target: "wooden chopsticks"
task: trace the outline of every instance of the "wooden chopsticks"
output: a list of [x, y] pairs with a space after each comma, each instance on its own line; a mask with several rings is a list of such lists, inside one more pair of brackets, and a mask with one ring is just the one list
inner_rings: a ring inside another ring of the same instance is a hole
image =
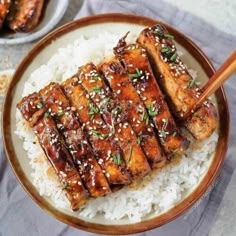
[[232, 74], [236, 72], [236, 52], [235, 50], [223, 64], [216, 72], [208, 81], [203, 87], [202, 90], [203, 91], [199, 98], [196, 101], [188, 110], [182, 118], [184, 120], [199, 107], [202, 103], [220, 87]]

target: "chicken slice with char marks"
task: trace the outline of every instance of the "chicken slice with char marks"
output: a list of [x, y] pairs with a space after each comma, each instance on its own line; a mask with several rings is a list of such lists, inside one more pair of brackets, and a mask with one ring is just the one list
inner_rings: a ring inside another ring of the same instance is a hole
[[[172, 37], [162, 25], [157, 25], [143, 30], [136, 41], [145, 48], [153, 62], [153, 66], [158, 76], [157, 77], [159, 84], [165, 92], [167, 96], [167, 101], [171, 107], [176, 117], [180, 120], [187, 114], [190, 108], [199, 97], [202, 91], [197, 85], [194, 79], [190, 75], [186, 67], [181, 60], [176, 51], [176, 47]], [[194, 137], [199, 140], [203, 140], [211, 135], [217, 126], [217, 114], [214, 106], [208, 99], [191, 116], [184, 121], [184, 123], [187, 128]]]
[[152, 126], [150, 125], [149, 118], [144, 105], [140, 99], [135, 89], [130, 81], [128, 76], [124, 69], [118, 60], [114, 58], [106, 62], [101, 65], [101, 70], [103, 74], [110, 86], [113, 91], [116, 95], [122, 109], [126, 111], [128, 120], [132, 127], [138, 137], [138, 141], [143, 149], [152, 168], [164, 166], [166, 159], [163, 154]]
[[38, 93], [34, 93], [22, 99], [21, 101], [17, 106], [21, 112], [26, 121], [28, 121], [31, 127], [36, 135], [43, 150], [58, 176], [60, 182], [63, 186], [62, 188], [65, 192], [67, 197], [70, 202], [72, 210], [78, 210], [82, 206], [87, 203], [88, 199], [88, 193], [84, 186], [82, 182], [79, 174], [74, 164], [72, 159], [65, 146], [64, 141], [62, 137], [59, 133], [57, 129], [56, 125], [50, 115], [45, 111], [47, 111], [39, 94]]
[[126, 46], [125, 39], [124, 37], [119, 41], [118, 46], [113, 50], [123, 65], [127, 72], [130, 80], [135, 88], [141, 99], [145, 105], [149, 115], [153, 121], [158, 132], [158, 136], [165, 153], [169, 158], [176, 155], [180, 153], [189, 146], [189, 141], [184, 137], [182, 135], [174, 120], [162, 93], [159, 87], [153, 74], [152, 69], [147, 56], [145, 50], [138, 45], [134, 44]]
[[56, 121], [57, 127], [61, 132], [64, 138], [66, 144], [71, 154], [82, 179], [84, 184], [92, 197], [96, 197], [103, 196], [111, 192], [109, 185], [104, 175], [93, 154], [79, 123], [73, 112], [75, 108], [70, 106], [69, 102], [65, 96], [59, 84], [51, 83], [40, 91], [44, 103], [47, 107], [51, 115], [54, 119]]
[[130, 183], [130, 178], [129, 174], [126, 169], [125, 163], [123, 159], [122, 153], [120, 149], [117, 145], [114, 139], [110, 134], [110, 131], [105, 123], [101, 118], [99, 109], [95, 106], [89, 98], [89, 96], [79, 82], [76, 74], [75, 76], [63, 82], [62, 87], [65, 94], [70, 101], [72, 106], [76, 109], [76, 113], [77, 117], [83, 125], [82, 124], [82, 128], [88, 133], [88, 138], [98, 159], [98, 163], [103, 170], [107, 178], [111, 188], [118, 185], [126, 185]]
[[96, 66], [91, 63], [89, 63], [79, 68], [79, 78], [85, 88], [93, 101], [99, 109], [103, 117], [107, 124], [109, 124], [111, 131], [114, 135], [115, 139], [122, 150], [124, 154], [124, 158], [126, 162], [127, 169], [128, 169], [131, 175], [132, 179], [143, 177], [150, 172], [150, 167], [145, 155], [142, 150], [139, 144], [137, 137], [134, 132], [127, 119], [127, 115], [125, 111], [123, 111], [119, 101], [115, 99], [111, 92], [102, 79], [98, 73]]

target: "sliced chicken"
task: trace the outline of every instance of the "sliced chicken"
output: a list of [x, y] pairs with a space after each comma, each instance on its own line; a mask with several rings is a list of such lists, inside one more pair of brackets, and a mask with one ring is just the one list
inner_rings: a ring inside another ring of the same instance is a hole
[[139, 97], [137, 92], [130, 81], [128, 76], [124, 69], [120, 63], [117, 59], [111, 59], [101, 65], [101, 70], [103, 74], [110, 86], [113, 91], [116, 95], [116, 99], [122, 108], [127, 114], [127, 118], [137, 136], [138, 136], [138, 141], [143, 149], [145, 153], [152, 168], [164, 166], [166, 158], [163, 154], [153, 129], [153, 124], [149, 122], [149, 117], [146, 111], [145, 106]]
[[43, 150], [58, 176], [58, 178], [67, 197], [70, 202], [72, 210], [77, 210], [88, 202], [88, 193], [83, 184], [79, 174], [74, 164], [72, 159], [65, 146], [63, 138], [58, 131], [56, 125], [51, 117], [47, 112], [47, 110], [39, 94], [34, 93], [22, 99], [20, 103], [17, 106], [26, 120], [33, 129], [33, 130], [36, 135]]
[[165, 153], [169, 157], [171, 157], [182, 152], [182, 151], [188, 147], [189, 141], [184, 137], [182, 135], [174, 120], [165, 100], [163, 95], [157, 83], [147, 56], [144, 49], [135, 44], [126, 46], [125, 40], [123, 37], [120, 41], [118, 46], [114, 50], [115, 54], [119, 59], [128, 73], [129, 79], [135, 88], [141, 99], [145, 105], [149, 116], [150, 116], [158, 132], [158, 136], [160, 140], [161, 145]]
[[89, 192], [92, 197], [98, 197], [103, 196], [111, 192], [110, 188], [105, 176], [102, 172], [102, 170], [98, 164], [93, 154], [79, 123], [73, 112], [75, 111], [75, 108], [70, 106], [69, 102], [61, 89], [59, 84], [51, 83], [40, 91], [44, 103], [47, 107], [49, 113], [55, 121], [58, 128], [62, 134], [66, 145], [73, 158], [85, 186]]
[[[167, 96], [167, 100], [175, 115], [180, 120], [181, 120], [201, 94], [201, 90], [197, 85], [194, 79], [190, 75], [186, 67], [176, 52], [176, 47], [173, 38], [162, 25], [158, 25], [148, 28], [142, 31], [137, 40], [138, 43], [147, 50], [148, 54], [153, 62], [153, 65], [157, 75], [158, 82]], [[197, 140], [202, 140], [210, 136], [215, 129], [217, 124], [217, 115], [215, 107], [210, 101], [206, 101], [194, 114], [187, 119], [184, 123], [187, 128]]]
[[113, 96], [111, 92], [102, 79], [98, 73], [97, 68], [91, 62], [79, 68], [79, 78], [82, 84], [89, 94], [94, 103], [96, 104], [100, 111], [103, 117], [107, 124], [109, 124], [111, 132], [115, 137], [115, 139], [122, 150], [124, 154], [124, 158], [126, 162], [127, 168], [131, 175], [132, 179], [143, 177], [150, 172], [150, 167], [145, 155], [140, 146], [138, 139], [133, 130], [127, 119], [126, 111], [122, 110], [120, 105], [120, 101], [116, 100]]
[[100, 111], [92, 102], [89, 98], [89, 95], [85, 91], [79, 82], [77, 75], [63, 82], [62, 87], [65, 94], [70, 101], [72, 106], [76, 109], [76, 113], [77, 117], [83, 125], [82, 126], [83, 130], [88, 133], [88, 138], [98, 158], [98, 162], [105, 174], [111, 187], [118, 185], [126, 185], [130, 183], [130, 177], [128, 172], [126, 169], [126, 165], [123, 158], [122, 152], [114, 139], [110, 134], [110, 130], [102, 119], [100, 115]]

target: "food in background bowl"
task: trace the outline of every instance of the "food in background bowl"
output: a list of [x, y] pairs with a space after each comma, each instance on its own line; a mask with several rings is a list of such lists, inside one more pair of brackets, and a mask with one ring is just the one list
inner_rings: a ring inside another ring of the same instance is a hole
[[[28, 1], [24, 0], [3, 0], [1, 1], [0, 2], [0, 29], [4, 30], [4, 28], [7, 28], [12, 30], [16, 32], [29, 32], [33, 30], [38, 24], [42, 13], [44, 4], [47, 2], [43, 0], [32, 0]], [[3, 29], [2, 27], [5, 25]]]

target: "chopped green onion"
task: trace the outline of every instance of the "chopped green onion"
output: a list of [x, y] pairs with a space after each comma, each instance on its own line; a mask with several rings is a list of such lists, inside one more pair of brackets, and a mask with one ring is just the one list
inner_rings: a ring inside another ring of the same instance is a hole
[[37, 108], [40, 109], [43, 107], [43, 104], [40, 102], [37, 103]]
[[142, 136], [140, 134], [137, 138], [137, 144], [140, 144], [142, 141]]
[[148, 109], [148, 113], [150, 116], [154, 116], [158, 114], [158, 112], [154, 106], [152, 105], [151, 105], [147, 107]]
[[163, 32], [161, 31], [152, 30], [152, 34], [153, 33], [159, 37], [163, 37]]
[[141, 118], [141, 121], [145, 121], [146, 124], [150, 123], [149, 122], [149, 117], [146, 111], [144, 110], [140, 118]]
[[130, 161], [132, 154], [133, 149], [131, 145], [130, 147], [129, 154], [128, 158], [127, 163]]
[[101, 91], [100, 87], [93, 87], [92, 90], [93, 92], [98, 93]]
[[163, 130], [161, 130], [160, 133], [160, 137], [165, 138], [166, 138], [166, 132]]
[[165, 131], [166, 128], [168, 123], [168, 119], [163, 118], [162, 120], [163, 124], [162, 128], [160, 132], [160, 135], [159, 136], [163, 138], [166, 138], [168, 133], [168, 132]]
[[136, 73], [134, 73], [128, 74], [129, 77], [135, 79], [133, 78], [138, 78], [142, 75], [141, 71], [137, 68], [135, 69]]
[[141, 73], [139, 69], [137, 67], [135, 70], [137, 75], [140, 76], [141, 76]]
[[49, 117], [49, 113], [47, 111], [44, 115], [45, 118]]
[[110, 135], [106, 134], [103, 134], [101, 135], [103, 139], [105, 139]]
[[134, 74], [130, 74], [129, 72], [128, 76], [131, 78], [138, 78], [139, 76], [138, 75], [133, 73]]
[[173, 155], [174, 154], [178, 152], [180, 150], [177, 148], [173, 150], [172, 151]]
[[93, 75], [92, 80], [96, 81], [100, 80], [100, 77], [98, 76], [94, 76]]
[[65, 113], [64, 112], [60, 110], [61, 111], [58, 111], [57, 115], [60, 116], [61, 116]]
[[98, 131], [95, 130], [91, 130], [92, 135], [96, 137], [96, 138], [100, 138], [98, 137], [100, 136]]
[[88, 114], [90, 115], [94, 115], [98, 113], [99, 113], [99, 108], [95, 107], [93, 104], [89, 103], [88, 105], [90, 110], [89, 110]]
[[149, 110], [149, 114], [150, 116], [154, 116], [158, 114], [158, 112], [156, 111]]
[[[145, 120], [146, 125], [150, 124], [149, 123], [149, 117], [150, 116], [146, 115]], [[147, 113], [146, 112], [146, 114], [147, 114]]]
[[165, 53], [170, 51], [170, 48], [166, 47], [168, 48], [163, 48], [162, 47], [161, 52]]
[[188, 88], [193, 88], [196, 83], [194, 79], [192, 79], [189, 81]]
[[111, 98], [105, 98], [104, 100], [104, 104], [107, 105], [109, 103], [110, 99]]
[[118, 165], [122, 164], [121, 163], [121, 157], [119, 153], [116, 155], [117, 154], [112, 154], [112, 158], [115, 164], [116, 163]]
[[171, 39], [174, 39], [174, 36], [169, 34], [164, 34], [164, 37]]
[[115, 131], [115, 127], [113, 119], [112, 119], [111, 123], [112, 121], [111, 129], [111, 131], [114, 135]]
[[177, 54], [175, 53], [171, 56], [170, 61], [172, 61], [172, 62], [176, 60], [177, 56]]
[[177, 134], [177, 132], [175, 130], [172, 135], [172, 136], [176, 136]]
[[62, 190], [66, 189], [68, 187], [68, 183], [67, 182], [62, 186]]
[[142, 113], [140, 116], [141, 121], [144, 121], [146, 113], [146, 111], [144, 109]]

